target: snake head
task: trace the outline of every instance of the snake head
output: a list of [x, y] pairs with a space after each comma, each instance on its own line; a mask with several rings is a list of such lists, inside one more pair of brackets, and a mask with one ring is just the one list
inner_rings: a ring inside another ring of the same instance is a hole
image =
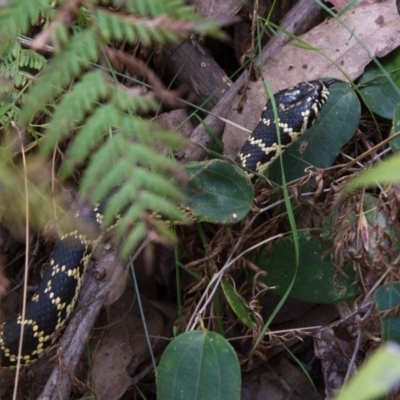
[[[315, 115], [309, 120], [313, 120], [316, 116], [329, 97], [329, 86], [322, 81], [314, 80], [315, 81], [302, 82], [295, 86], [281, 91], [274, 95], [274, 98], [278, 109], [278, 113], [285, 113], [288, 115], [298, 113], [302, 116], [313, 111]], [[272, 112], [272, 105], [269, 101], [266, 106], [265, 110], [266, 112], [269, 107]]]
[[[235, 161], [248, 170], [261, 173], [288, 147], [298, 139], [314, 122], [319, 112], [328, 99], [330, 93], [329, 88], [330, 84], [334, 83], [336, 80], [325, 82], [321, 80], [312, 80], [314, 81], [302, 82], [293, 87], [285, 89], [275, 94], [271, 100], [267, 102], [261, 115], [260, 122], [243, 146]], [[254, 176], [250, 172], [248, 176]]]

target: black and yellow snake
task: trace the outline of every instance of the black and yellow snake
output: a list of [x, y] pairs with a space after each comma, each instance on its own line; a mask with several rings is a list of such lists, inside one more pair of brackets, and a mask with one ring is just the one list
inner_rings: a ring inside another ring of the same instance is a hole
[[[79, 215], [79, 219], [96, 224], [99, 230], [90, 236], [75, 229], [61, 236], [39, 287], [28, 304], [24, 321], [20, 316], [0, 326], [0, 366], [4, 368], [16, 368], [21, 324], [24, 325], [24, 339], [20, 364], [26, 366], [37, 360], [55, 340], [55, 332], [65, 325], [74, 308], [80, 290], [83, 274], [94, 244], [99, 237], [102, 217], [102, 210], [96, 207], [86, 216]], [[318, 113], [329, 97], [329, 86], [336, 81], [326, 81], [315, 80], [301, 83], [293, 87], [281, 91], [274, 95], [274, 102], [269, 101], [262, 112], [260, 122], [247, 140], [236, 158], [236, 162], [247, 170], [251, 177], [253, 172], [262, 173], [284, 150], [301, 136], [314, 122]], [[276, 132], [279, 125], [279, 136]], [[277, 122], [275, 116], [277, 112], [278, 118]]]

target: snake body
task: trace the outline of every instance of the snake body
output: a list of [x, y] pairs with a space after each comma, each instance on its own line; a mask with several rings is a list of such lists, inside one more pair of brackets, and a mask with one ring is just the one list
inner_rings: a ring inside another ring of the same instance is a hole
[[57, 331], [65, 325], [74, 308], [81, 286], [84, 271], [93, 247], [100, 235], [99, 209], [95, 207], [86, 215], [77, 215], [80, 225], [93, 227], [82, 232], [74, 230], [60, 236], [59, 240], [37, 290], [27, 305], [24, 321], [21, 315], [3, 324], [0, 328], [0, 367], [11, 369], [16, 368], [21, 328], [22, 322], [24, 326], [23, 343], [20, 362], [22, 366], [27, 366], [38, 359], [54, 342]]
[[[24, 325], [23, 347], [21, 353], [20, 365], [27, 366], [39, 358], [55, 340], [57, 331], [65, 325], [72, 312], [80, 290], [83, 274], [93, 246], [99, 237], [102, 217], [102, 210], [95, 206], [86, 217], [78, 216], [83, 223], [95, 223], [95, 233], [90, 235], [74, 230], [61, 236], [39, 287], [28, 304], [24, 320], [20, 315], [15, 319], [9, 321], [0, 326], [0, 366], [4, 368], [16, 368], [17, 362], [21, 324]], [[236, 162], [247, 170], [250, 176], [264, 171], [283, 151], [303, 134], [313, 123], [320, 110], [329, 97], [329, 85], [335, 81], [324, 82], [319, 80], [300, 83], [293, 87], [281, 91], [274, 95], [274, 100], [267, 103], [262, 113], [260, 122], [245, 143], [238, 155]]]
[[278, 120], [276, 120], [273, 101], [269, 101], [263, 109], [259, 123], [247, 140], [240, 151], [235, 161], [250, 171], [250, 175], [254, 172], [262, 174], [276, 158], [300, 137], [314, 122], [319, 112], [329, 97], [329, 86], [336, 81], [332, 80], [327, 82], [315, 80], [313, 81], [303, 82], [293, 87], [280, 91], [274, 95], [274, 99]]

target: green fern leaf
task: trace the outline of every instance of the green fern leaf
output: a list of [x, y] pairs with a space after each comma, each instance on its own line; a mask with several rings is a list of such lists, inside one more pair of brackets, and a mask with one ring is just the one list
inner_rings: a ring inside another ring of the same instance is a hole
[[57, 108], [49, 125], [45, 132], [45, 138], [44, 151], [50, 151], [55, 145], [63, 140], [70, 135], [72, 130], [82, 121], [88, 112], [95, 108], [102, 99], [106, 99], [110, 94], [111, 90], [111, 86], [106, 77], [101, 71], [96, 70], [86, 73], [79, 82], [75, 84], [70, 92], [63, 96]]
[[8, 4], [7, 7], [0, 7], [0, 24], [2, 37], [0, 43], [0, 56], [4, 54], [9, 49], [11, 45], [15, 43], [16, 37], [21, 34], [27, 32], [31, 25], [37, 22], [41, 16], [49, 6], [50, 0], [8, 0]]
[[154, 26], [150, 25], [148, 20], [142, 21], [138, 18], [133, 19], [130, 17], [115, 13], [109, 12], [99, 9], [96, 14], [97, 18], [98, 29], [104, 40], [104, 41], [109, 42], [114, 39], [119, 41], [126, 40], [132, 43], [140, 41], [147, 45], [149, 45], [152, 41], [159, 42], [165, 41], [165, 38], [163, 38]]
[[122, 257], [126, 257], [130, 254], [131, 250], [131, 249], [135, 248], [146, 235], [148, 230], [147, 229], [146, 225], [143, 223], [139, 223], [135, 225], [133, 229], [132, 228], [128, 231], [130, 232], [128, 236], [124, 241], [123, 247], [122, 247], [121, 251], [121, 255]]
[[25, 65], [32, 69], [39, 71], [42, 70], [45, 65], [47, 61], [43, 56], [33, 51], [29, 50], [21, 49], [21, 54], [25, 55], [26, 63]]
[[26, 53], [21, 52], [17, 58], [19, 67], [24, 67], [28, 65], [29, 63], [29, 58], [26, 54]]
[[[118, 111], [112, 103], [98, 107], [81, 130], [80, 134], [75, 137], [68, 151], [67, 156], [62, 171], [62, 176], [69, 176], [77, 165], [84, 162], [96, 146], [100, 144], [100, 139], [116, 130], [128, 140], [137, 140], [142, 143], [152, 143], [167, 144], [172, 147], [181, 146], [183, 142], [182, 138], [178, 135], [166, 132], [155, 124], [130, 115], [124, 114]], [[107, 152], [114, 153], [117, 151], [111, 148], [105, 151], [104, 158], [107, 158]], [[146, 156], [154, 158], [154, 154], [149, 154]], [[139, 97], [136, 101], [140, 101]], [[121, 146], [125, 146], [124, 142]], [[114, 143], [117, 147], [117, 142]], [[160, 154], [156, 153], [157, 157]]]
[[186, 5], [184, 1], [180, 0], [150, 0], [146, 1], [140, 0], [126, 0], [126, 7], [129, 13], [137, 15], [146, 16], [151, 16], [156, 17], [162, 15], [167, 15], [178, 19], [191, 20], [198, 19], [195, 14], [193, 7]]
[[21, 123], [24, 124], [28, 123], [35, 113], [44, 109], [46, 105], [56, 100], [73, 78], [78, 77], [84, 69], [89, 67], [91, 63], [97, 60], [98, 54], [97, 38], [93, 32], [89, 30], [74, 36], [66, 47], [65, 51], [58, 55], [45, 66], [42, 73], [29, 93], [25, 107], [21, 115]]
[[[124, 138], [123, 135], [117, 133], [108, 139], [99, 150], [92, 155], [89, 165], [82, 183], [82, 190], [86, 192], [93, 186], [97, 186], [98, 182], [102, 180], [109, 181], [108, 190], [112, 189], [115, 184], [115, 177], [110, 172], [115, 164], [121, 159], [125, 159], [127, 163], [127, 168], [125, 172], [125, 179], [130, 177], [130, 174], [135, 174], [136, 168], [143, 167], [147, 167], [153, 170], [173, 170], [178, 168], [174, 161], [167, 158], [141, 144], [133, 143], [128, 139]], [[146, 187], [149, 183], [145, 181], [151, 177], [149, 176], [137, 183], [142, 187]], [[151, 182], [152, 190], [157, 191], [155, 186], [156, 182]], [[178, 194], [172, 190], [168, 193], [172, 196]], [[135, 179], [143, 178], [143, 175], [136, 175]]]
[[200, 33], [208, 31], [216, 26], [215, 22], [210, 21], [206, 24], [200, 22], [198, 17], [192, 12], [189, 20], [183, 20], [177, 19], [176, 13], [171, 10], [170, 14], [161, 13], [157, 19], [152, 19], [127, 15], [119, 14], [115, 12], [110, 12], [100, 8], [96, 12], [96, 19], [99, 33], [106, 43], [112, 40], [126, 40], [132, 43], [140, 41], [147, 45], [153, 43], [163, 43], [167, 41], [174, 41], [181, 37], [187, 36], [192, 31]]
[[137, 200], [141, 206], [145, 209], [154, 210], [158, 213], [172, 221], [182, 222], [186, 220], [185, 216], [177, 206], [177, 202], [172, 202], [149, 191], [143, 191]]
[[[93, 198], [102, 198], [113, 190], [113, 195], [108, 202], [104, 215], [107, 223], [111, 222], [115, 213], [122, 213], [121, 220], [121, 226], [127, 229], [142, 220], [146, 214], [153, 210], [167, 218], [185, 222], [185, 216], [176, 206], [182, 199], [182, 194], [173, 183], [167, 179], [167, 171], [177, 168], [175, 162], [164, 157], [142, 144], [134, 143], [118, 131], [107, 140], [98, 151], [93, 154], [82, 181], [82, 191], [93, 193]], [[132, 237], [136, 237], [137, 231]]]
[[[4, 85], [13, 97], [24, 101], [19, 122], [35, 137], [44, 136], [42, 150], [47, 154], [63, 141], [66, 147], [65, 158], [60, 172], [71, 175], [77, 166], [88, 164], [82, 172], [81, 189], [87, 195], [90, 191], [92, 199], [103, 199], [111, 194], [104, 214], [105, 220], [111, 222], [117, 213], [121, 214], [120, 227], [126, 238], [124, 250], [130, 249], [152, 230], [171, 239], [173, 235], [164, 223], [150, 217], [155, 210], [164, 217], [184, 222], [186, 216], [175, 206], [182, 201], [182, 194], [170, 177], [179, 168], [174, 161], [163, 155], [153, 145], [176, 148], [183, 142], [181, 137], [145, 120], [142, 116], [159, 107], [150, 93], [144, 95], [136, 87], [128, 89], [119, 85], [94, 66], [100, 58], [100, 49], [107, 43], [114, 41], [135, 43], [139, 41], [145, 44], [158, 43], [176, 39], [193, 31], [199, 32], [206, 27], [184, 0], [125, 0], [123, 11], [111, 11], [103, 7], [96, 7], [99, 3], [120, 6], [121, 2], [116, 0], [106, 1], [95, 0], [80, 7], [72, 27], [63, 23], [56, 23], [50, 37], [56, 52], [48, 62], [41, 56], [16, 44], [11, 49], [8, 43], [15, 43], [15, 36], [29, 28], [30, 22], [38, 19], [45, 5], [54, 4], [49, 0], [23, 0], [19, 2], [11, 0], [12, 6], [5, 14], [0, 8], [0, 22], [5, 21], [5, 30], [9, 33], [6, 56], [0, 61], [0, 75], [12, 83]], [[17, 115], [18, 106], [0, 103], [0, 124], [11, 124], [11, 115]], [[26, 7], [21, 17], [15, 13], [22, 3]], [[31, 83], [30, 74], [42, 71]], [[27, 93], [25, 98], [19, 93], [22, 87]], [[18, 17], [18, 28], [12, 28]], [[25, 90], [27, 84], [32, 86], [29, 91]], [[36, 132], [44, 126], [44, 131]]]
[[[141, 219], [141, 214], [143, 211], [139, 204], [136, 204], [135, 200], [138, 195], [137, 191], [137, 187], [133, 185], [122, 185], [118, 186], [118, 190], [114, 190], [113, 194], [107, 198], [107, 208], [104, 213], [104, 220], [107, 225], [111, 224], [115, 219], [115, 215], [120, 215], [124, 213], [127, 215], [127, 207], [129, 207], [130, 213], [127, 217], [130, 221], [137, 221]], [[121, 227], [125, 224], [129, 221], [124, 222], [124, 218], [121, 218]], [[120, 228], [123, 230], [125, 228]]]
[[[171, 185], [170, 181], [165, 179], [165, 175], [158, 174], [153, 171], [149, 171], [138, 167], [135, 171], [135, 180], [139, 183], [141, 187], [145, 189], [150, 190], [156, 194], [161, 196], [165, 196], [176, 201], [182, 200], [182, 193], [175, 185]], [[176, 208], [176, 202], [175, 205]]]
[[[112, 126], [118, 126], [118, 112], [112, 104], [109, 104], [100, 106], [96, 109], [74, 140], [70, 146], [67, 153], [67, 157], [61, 171], [61, 175], [65, 177], [71, 174], [76, 166], [84, 162], [95, 146], [97, 146], [100, 139], [109, 133]], [[46, 149], [52, 147], [46, 146]]]
[[9, 129], [11, 123], [17, 121], [20, 113], [19, 106], [24, 103], [25, 97], [24, 90], [30, 82], [30, 75], [29, 70], [40, 70], [44, 65], [46, 61], [44, 57], [31, 50], [26, 50], [20, 47], [19, 43], [15, 43], [4, 56], [0, 63], [0, 77], [4, 78], [0, 87], [0, 93], [5, 93], [8, 95], [0, 99], [0, 126]]
[[21, 88], [25, 86], [27, 82], [27, 80], [26, 76], [17, 73], [14, 77], [14, 86], [18, 88]]
[[[127, 172], [133, 170], [136, 166], [132, 166], [126, 158], [120, 158], [119, 160], [115, 160], [115, 162], [109, 170], [102, 176], [106, 175], [106, 177], [97, 181], [98, 182], [93, 192], [93, 197], [102, 199], [106, 197], [110, 192], [110, 187], [117, 187], [122, 186], [126, 178]], [[92, 175], [90, 175], [90, 171], [86, 171], [87, 183], [87, 187], [82, 187], [82, 191], [88, 190], [89, 187], [93, 185], [93, 179], [98, 179], [98, 175], [97, 171]], [[135, 198], [137, 195], [137, 188], [132, 186], [130, 192], [131, 198]], [[113, 209], [114, 215], [118, 212], [120, 212], [122, 208]], [[123, 195], [122, 200], [124, 201], [125, 197]], [[121, 204], [118, 206], [121, 207]]]
[[119, 132], [125, 136], [123, 137], [130, 138], [135, 137], [141, 144], [147, 143], [164, 144], [174, 148], [182, 147], [187, 142], [180, 135], [167, 131], [156, 123], [144, 120], [137, 117], [133, 119], [131, 115], [122, 114], [118, 124]]
[[117, 87], [112, 93], [112, 97], [110, 101], [114, 104], [117, 109], [127, 113], [138, 114], [146, 114], [151, 111], [155, 111], [159, 106], [154, 99], [151, 94], [143, 95], [145, 94], [137, 94], [122, 87]]

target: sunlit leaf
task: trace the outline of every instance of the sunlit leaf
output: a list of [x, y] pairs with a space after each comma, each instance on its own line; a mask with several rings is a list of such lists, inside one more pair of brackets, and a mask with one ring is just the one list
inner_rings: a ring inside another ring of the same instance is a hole
[[383, 162], [375, 165], [369, 170], [364, 173], [360, 176], [354, 179], [347, 185], [346, 190], [353, 190], [358, 188], [367, 186], [368, 187], [375, 186], [379, 183], [385, 183], [390, 184], [395, 183], [400, 181], [400, 155], [398, 154], [392, 156]]
[[400, 346], [390, 343], [381, 348], [373, 354], [354, 376], [334, 400], [372, 400], [384, 395], [391, 389], [400, 383]]

